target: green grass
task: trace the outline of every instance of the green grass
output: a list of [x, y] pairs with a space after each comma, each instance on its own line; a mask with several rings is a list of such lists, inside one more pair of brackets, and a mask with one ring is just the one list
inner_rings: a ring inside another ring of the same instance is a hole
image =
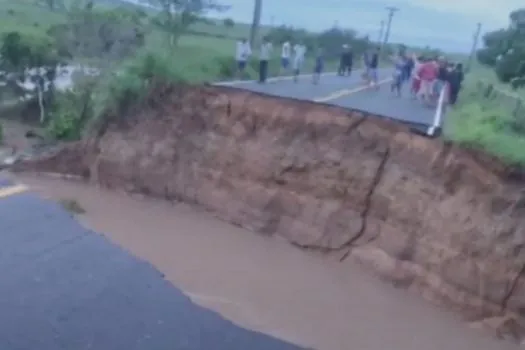
[[[250, 25], [243, 23], [235, 23], [233, 27], [227, 28], [220, 19], [196, 23], [189, 28], [189, 33], [180, 38], [176, 49], [177, 53], [177, 64], [186, 67], [202, 68], [203, 72], [184, 72], [194, 77], [199, 76], [198, 81], [202, 81], [205, 75], [209, 74], [205, 80], [223, 79], [233, 74], [235, 65], [233, 60], [234, 56], [236, 40], [241, 37], [249, 37]], [[15, 2], [10, 0], [0, 0], [0, 33], [14, 30], [29, 32], [36, 36], [45, 36], [46, 31], [50, 26], [66, 21], [65, 14], [59, 10], [54, 12], [42, 5], [35, 5], [36, 0], [19, 0]], [[166, 35], [156, 28], [151, 28], [146, 44], [147, 48], [157, 51], [161, 48], [166, 47]], [[108, 8], [119, 6], [135, 6], [133, 5], [123, 5], [120, 1], [106, 0], [100, 2], [97, 6]], [[278, 71], [278, 48], [274, 52], [275, 56], [270, 66], [269, 75], [275, 75]], [[256, 56], [247, 69], [247, 78], [255, 78], [257, 70]], [[308, 73], [313, 67], [313, 58], [307, 56], [304, 69]], [[91, 65], [96, 65], [96, 59], [75, 58], [80, 62]], [[332, 61], [326, 64], [326, 70], [335, 70], [337, 63]], [[223, 68], [217, 73], [217, 69], [210, 67], [210, 62], [216, 64], [222, 64]], [[272, 28], [263, 26], [259, 31], [262, 36]]]
[[458, 105], [453, 107], [447, 115], [444, 130], [445, 138], [468, 147], [484, 150], [509, 165], [525, 167], [525, 110], [525, 89], [514, 90], [507, 84], [501, 83], [492, 69], [474, 61], [466, 78], [459, 99]]
[[[510, 95], [507, 87], [500, 88], [497, 81], [490, 71], [480, 71], [476, 74], [471, 73], [465, 82], [458, 105], [452, 108], [447, 115], [444, 130], [445, 138], [471, 148], [481, 149], [498, 158], [507, 164], [521, 167], [525, 166], [525, 114], [525, 109], [515, 115], [516, 100], [521, 97], [517, 93]], [[499, 90], [493, 90], [492, 94], [487, 94], [487, 87], [491, 81]]]
[[[190, 33], [180, 38], [176, 49], [179, 66], [203, 70], [199, 72], [186, 71], [185, 73], [194, 77], [200, 77], [196, 81], [209, 80], [224, 76], [227, 70], [232, 75], [234, 66], [233, 58], [235, 50], [236, 40], [241, 37], [248, 37], [250, 29], [250, 25], [242, 23], [237, 23], [231, 28], [226, 27], [221, 20], [215, 20], [208, 23], [199, 22], [189, 28]], [[40, 36], [44, 37], [47, 29], [54, 25], [66, 21], [65, 14], [59, 10], [54, 12], [41, 5], [35, 5], [35, 0], [19, 0], [15, 2], [8, 0], [0, 0], [0, 34], [10, 31], [16, 31], [27, 32], [37, 37]], [[165, 46], [166, 35], [156, 28], [151, 28], [146, 45], [150, 49], [157, 50]], [[231, 61], [228, 68], [220, 72], [210, 67], [210, 62], [223, 64], [227, 61]], [[105, 2], [101, 2], [99, 6], [108, 8], [122, 4], [108, 0]], [[96, 64], [96, 60], [77, 58], [85, 64]], [[248, 69], [248, 77], [253, 78], [255, 74], [255, 69]], [[261, 33], [268, 31], [269, 27], [262, 27]], [[272, 64], [272, 72], [277, 70]], [[207, 79], [203, 78], [207, 75]]]
[[179, 46], [185, 48], [197, 48], [206, 49], [212, 52], [223, 55], [230, 56], [235, 52], [235, 48], [236, 42], [234, 39], [226, 38], [219, 38], [209, 37], [197, 35], [192, 35], [191, 34], [182, 36], [179, 40]]
[[[211, 24], [205, 23], [197, 23], [193, 25], [190, 29], [197, 32], [212, 33], [233, 38], [244, 38], [248, 39], [249, 37], [251, 26], [250, 24], [242, 23], [235, 23], [234, 27], [230, 28], [224, 26], [222, 20], [210, 20]], [[265, 26], [261, 26], [259, 30], [259, 35], [264, 35], [270, 31], [272, 27]]]
[[0, 0], [0, 27], [0, 34], [7, 31], [16, 30], [31, 31], [37, 33], [44, 33], [50, 26], [61, 22], [65, 20], [64, 16], [59, 13], [54, 13], [43, 7], [36, 6], [33, 2], [21, 0], [16, 1], [4, 0]]
[[481, 64], [478, 62], [474, 62], [471, 68], [471, 72], [469, 74], [469, 79], [474, 80], [479, 80], [486, 84], [493, 84], [497, 91], [498, 91], [502, 94], [505, 94], [513, 98], [525, 98], [525, 90], [524, 88], [516, 90], [513, 90], [509, 84], [505, 84], [499, 81], [494, 70]]

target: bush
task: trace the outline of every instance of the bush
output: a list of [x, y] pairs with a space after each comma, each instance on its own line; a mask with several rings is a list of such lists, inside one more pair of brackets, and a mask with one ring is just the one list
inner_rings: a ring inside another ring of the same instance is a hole
[[[119, 67], [115, 68], [114, 73], [107, 73], [96, 79], [96, 86], [79, 87], [76, 91], [63, 95], [48, 127], [50, 133], [54, 138], [69, 139], [80, 136], [82, 129], [88, 125], [98, 128], [108, 118], [119, 118], [125, 116], [131, 107], [138, 105], [151, 88], [157, 84], [198, 83], [233, 76], [235, 64], [232, 57], [224, 56], [208, 56], [202, 49], [196, 50], [189, 50], [185, 48], [178, 51], [145, 50], [134, 57], [126, 61]], [[72, 108], [71, 103], [77, 106], [87, 104], [92, 107], [84, 108], [84, 115], [71, 112]], [[90, 97], [84, 96], [87, 88]]]
[[231, 18], [227, 18], [223, 20], [223, 25], [228, 28], [233, 28], [235, 26], [235, 22]]
[[[48, 124], [46, 126], [46, 130], [49, 137], [59, 140], [75, 140], [80, 138], [86, 117], [90, 116], [90, 111], [85, 110], [86, 104], [84, 92], [80, 89], [57, 93], [56, 93], [53, 107]], [[90, 99], [90, 95], [86, 98]], [[89, 107], [92, 104], [88, 103]]]

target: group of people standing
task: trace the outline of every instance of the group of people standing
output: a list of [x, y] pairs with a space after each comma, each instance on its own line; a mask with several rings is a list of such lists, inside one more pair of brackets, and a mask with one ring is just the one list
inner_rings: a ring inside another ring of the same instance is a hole
[[[437, 101], [442, 90], [446, 87], [447, 91], [447, 102], [452, 105], [456, 103], [464, 77], [462, 63], [456, 64], [449, 62], [443, 57], [434, 57], [432, 58], [401, 52], [391, 58], [394, 66], [391, 87], [391, 91], [400, 96], [404, 86], [409, 84], [411, 95], [429, 105], [434, 105]], [[301, 72], [307, 50], [305, 45], [300, 42], [293, 44], [288, 39], [281, 44], [279, 75], [292, 73], [294, 81], [297, 82]], [[363, 58], [365, 70], [362, 77], [369, 86], [373, 88], [379, 89], [378, 72], [380, 61], [380, 50], [377, 46], [364, 51]], [[268, 37], [264, 37], [258, 51], [258, 59], [259, 83], [267, 82], [269, 62], [273, 56], [274, 48]], [[245, 71], [247, 63], [252, 55], [251, 44], [245, 39], [237, 41], [236, 53], [237, 75], [240, 79]], [[348, 45], [343, 45], [338, 72], [339, 76], [351, 75], [354, 59], [352, 48]], [[312, 77], [312, 83], [318, 84], [324, 69], [324, 54], [322, 48], [318, 48], [315, 54], [315, 62]]]
[[431, 58], [414, 55], [398, 54], [394, 59], [394, 71], [392, 79], [391, 90], [399, 95], [405, 82], [411, 81], [410, 88], [410, 92], [414, 98], [418, 98], [429, 105], [433, 105], [438, 100], [443, 88], [447, 93], [443, 96], [449, 104], [454, 105], [457, 101], [464, 77], [463, 67], [461, 63], [456, 63], [448, 62], [443, 56]]
[[[285, 40], [282, 44], [281, 49], [279, 75], [289, 74], [291, 70], [294, 77], [294, 81], [298, 81], [304, 62], [307, 49], [305, 45], [300, 42], [293, 45], [289, 40]], [[274, 50], [273, 45], [266, 36], [264, 37], [258, 52], [259, 65], [258, 70], [259, 76], [258, 83], [265, 83], [268, 78], [268, 67]], [[237, 77], [241, 78], [245, 71], [247, 63], [252, 54], [251, 45], [245, 38], [237, 42], [236, 52], [237, 72]], [[313, 83], [318, 83], [321, 75], [324, 69], [324, 61], [322, 49], [318, 49], [312, 78]]]

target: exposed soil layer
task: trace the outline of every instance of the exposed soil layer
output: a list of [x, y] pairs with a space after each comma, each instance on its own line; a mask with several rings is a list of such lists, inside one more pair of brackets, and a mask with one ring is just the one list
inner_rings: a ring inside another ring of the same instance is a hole
[[423, 138], [392, 122], [361, 113], [305, 102], [282, 99], [221, 87], [180, 87], [158, 87], [142, 105], [107, 126], [99, 136], [65, 147], [54, 156], [19, 165], [17, 169], [80, 175], [101, 185], [173, 200], [179, 200], [203, 206], [224, 220], [264, 234], [282, 236], [294, 245], [307, 249], [340, 254], [341, 259], [352, 258], [372, 268], [382, 277], [419, 292], [427, 299], [448, 305], [460, 311], [471, 321], [485, 320], [481, 323], [519, 340], [524, 331], [525, 299], [525, 201], [523, 182], [494, 160], [437, 141]]

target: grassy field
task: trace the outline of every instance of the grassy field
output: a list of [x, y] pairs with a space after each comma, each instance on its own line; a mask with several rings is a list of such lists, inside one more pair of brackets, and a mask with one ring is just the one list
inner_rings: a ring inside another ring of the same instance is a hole
[[18, 0], [20, 1], [15, 2], [7, 0], [0, 0], [0, 35], [8, 31], [17, 30], [23, 32], [30, 32], [36, 35], [43, 34], [52, 25], [59, 23], [64, 20], [63, 15], [51, 12], [44, 8], [39, 7], [28, 1]]
[[[19, 0], [15, 2], [8, 0], [0, 0], [0, 20], [2, 24], [0, 27], [0, 34], [13, 30], [28, 31], [37, 34], [43, 34], [50, 26], [66, 21], [65, 15], [59, 12], [53, 12], [44, 6], [36, 5], [33, 1], [23, 0]], [[234, 52], [235, 42], [235, 38], [249, 35], [249, 26], [245, 24], [237, 24], [232, 28], [227, 28], [219, 20], [216, 24], [197, 23], [189, 29], [192, 31], [206, 33], [218, 36], [224, 36], [224, 38], [195, 35], [190, 34], [182, 37], [180, 43], [183, 46], [201, 47], [225, 54], [231, 54]], [[156, 36], [162, 35], [154, 31], [151, 35]]]
[[488, 68], [476, 63], [466, 78], [458, 105], [451, 109], [447, 116], [444, 133], [446, 138], [455, 142], [468, 146], [482, 149], [511, 165], [525, 167], [525, 121], [525, 90], [512, 91], [511, 87], [499, 82], [494, 72]]
[[[234, 68], [233, 58], [237, 38], [249, 37], [250, 25], [243, 23], [235, 23], [233, 27], [226, 27], [221, 19], [195, 23], [189, 28], [189, 32], [180, 38], [176, 49], [177, 63], [184, 67], [203, 70], [199, 72], [192, 72], [192, 77], [198, 81], [205, 80], [205, 76], [211, 78], [231, 74]], [[35, 0], [19, 0], [15, 2], [8, 0], [0, 0], [0, 34], [14, 30], [25, 32], [29, 32], [34, 35], [45, 35], [46, 30], [51, 26], [66, 21], [65, 15], [59, 11], [53, 12], [46, 7], [39, 4], [35, 4]], [[165, 34], [153, 27], [147, 39], [148, 50], [165, 47]], [[225, 70], [224, 66], [221, 73], [209, 65], [214, 58], [223, 63], [230, 60], [232, 65]], [[255, 62], [251, 62], [247, 70], [247, 77], [254, 78], [256, 74]], [[118, 6], [119, 3], [111, 0], [107, 0], [99, 5], [108, 8]], [[276, 57], [275, 61], [270, 67], [270, 75], [275, 74], [278, 66]], [[262, 27], [260, 31], [262, 35], [269, 31], [270, 27]], [[309, 69], [312, 65], [312, 60], [307, 59], [305, 69]], [[330, 70], [336, 67], [333, 62], [327, 65]], [[88, 64], [94, 64], [93, 60], [88, 60]]]

